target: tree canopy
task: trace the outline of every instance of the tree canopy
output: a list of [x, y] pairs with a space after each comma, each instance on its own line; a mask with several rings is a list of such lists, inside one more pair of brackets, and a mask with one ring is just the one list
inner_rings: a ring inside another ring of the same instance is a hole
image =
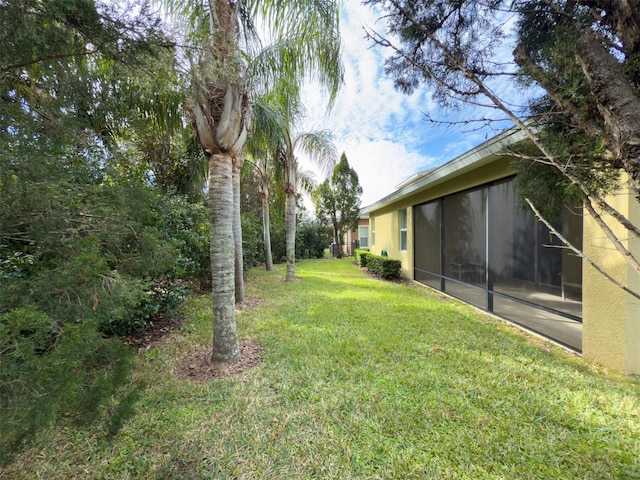
[[343, 257], [343, 240], [345, 233], [356, 229], [358, 224], [360, 209], [360, 199], [363, 190], [359, 183], [358, 174], [350, 167], [345, 153], [343, 153], [338, 163], [335, 167], [331, 178], [326, 180], [318, 187], [313, 196], [316, 210], [316, 216], [333, 227], [334, 237], [334, 242], [337, 247], [337, 257]]
[[204, 206], [174, 194], [183, 189], [181, 179], [163, 185], [163, 179], [180, 175], [160, 175], [160, 163], [177, 172], [170, 162], [190, 155], [187, 143], [182, 140], [183, 128], [163, 129], [158, 142], [171, 149], [158, 148], [152, 156], [145, 148], [145, 140], [160, 131], [159, 97], [180, 96], [185, 87], [175, 66], [175, 54], [159, 23], [144, 4], [129, 9], [83, 0], [9, 0], [0, 2], [0, 270], [0, 401], [3, 419], [0, 426], [0, 462], [64, 412], [79, 422], [90, 422], [98, 412], [109, 412], [115, 428], [126, 416], [139, 385], [127, 378], [134, 354], [117, 336], [147, 329], [158, 316], [171, 314], [188, 292], [186, 286], [209, 278], [208, 251], [209, 227]]
[[[544, 183], [547, 189], [523, 188], [521, 194], [530, 195], [539, 205], [547, 203], [537, 192], [546, 190], [560, 197], [580, 200], [606, 236], [633, 269], [640, 273], [640, 264], [604, 220], [603, 215], [609, 215], [635, 238], [640, 237], [640, 230], [606, 200], [604, 194], [618, 186], [619, 171], [626, 171], [636, 198], [640, 200], [640, 99], [639, 50], [640, 14], [638, 4], [625, 2], [544, 0], [515, 2], [466, 0], [445, 2], [393, 0], [364, 2], [380, 7], [389, 28], [388, 37], [369, 31], [371, 41], [393, 50], [385, 66], [401, 91], [410, 92], [422, 85], [432, 86], [435, 98], [444, 106], [457, 106], [460, 101], [501, 112], [474, 119], [483, 122], [507, 118], [525, 133], [533, 149], [513, 150], [513, 154], [528, 162], [517, 164], [528, 176]], [[518, 81], [544, 93], [519, 104], [504, 94], [518, 86]], [[513, 53], [506, 52], [503, 45], [514, 38]]]

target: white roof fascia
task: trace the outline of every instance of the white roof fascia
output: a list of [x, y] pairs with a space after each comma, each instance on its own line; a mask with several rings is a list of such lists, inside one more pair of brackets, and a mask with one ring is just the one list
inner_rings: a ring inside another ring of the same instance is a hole
[[525, 139], [527, 135], [520, 129], [515, 127], [496, 136], [441, 166], [431, 170], [414, 182], [404, 186], [389, 195], [374, 203], [361, 209], [361, 213], [369, 213], [387, 206], [426, 188], [434, 186], [446, 180], [452, 179], [466, 172], [480, 167], [493, 161], [493, 156], [507, 147]]

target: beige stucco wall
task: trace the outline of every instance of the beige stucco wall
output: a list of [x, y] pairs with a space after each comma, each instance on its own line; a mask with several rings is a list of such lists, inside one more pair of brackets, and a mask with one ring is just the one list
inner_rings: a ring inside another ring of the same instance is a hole
[[[583, 356], [608, 367], [629, 374], [640, 374], [640, 301], [613, 284], [586, 262], [583, 271]], [[640, 276], [613, 247], [593, 218], [585, 214], [584, 225], [584, 251], [594, 262], [624, 285], [636, 292], [640, 292]], [[629, 218], [636, 225], [640, 225], [640, 206], [628, 188], [622, 192], [611, 196], [609, 200], [613, 207]], [[640, 259], [640, 239], [630, 239], [630, 235], [620, 226], [610, 218], [605, 216], [606, 222], [636, 257]]]
[[[371, 246], [370, 251], [379, 256], [383, 250], [387, 250], [388, 257], [401, 261], [402, 265], [402, 275], [413, 280], [413, 242], [412, 227], [413, 221], [411, 208], [403, 206], [396, 209], [387, 209], [371, 217], [376, 219], [376, 244]], [[402, 208], [407, 208], [407, 251], [400, 251], [400, 220], [399, 213]]]

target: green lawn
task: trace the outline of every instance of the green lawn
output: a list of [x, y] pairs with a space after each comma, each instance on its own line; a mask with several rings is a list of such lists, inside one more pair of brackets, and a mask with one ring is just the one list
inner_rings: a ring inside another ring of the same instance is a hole
[[185, 353], [210, 340], [212, 330], [209, 300], [196, 297], [185, 307], [185, 322], [180, 331], [139, 355], [135, 380], [147, 382], [134, 414], [114, 437], [106, 434], [108, 422], [85, 431], [63, 421], [41, 435], [34, 447], [0, 472], [0, 478], [80, 478], [363, 479], [490, 479], [573, 479], [640, 478], [640, 383], [607, 373], [570, 354], [463, 305], [417, 286], [405, 286], [368, 278], [348, 260], [299, 261], [296, 272], [301, 281], [285, 284], [283, 265], [270, 272], [251, 270], [247, 284], [247, 296], [265, 299], [264, 305], [238, 313], [239, 336], [259, 341], [265, 349], [263, 363], [236, 378], [196, 384], [178, 380], [173, 373], [173, 363]]

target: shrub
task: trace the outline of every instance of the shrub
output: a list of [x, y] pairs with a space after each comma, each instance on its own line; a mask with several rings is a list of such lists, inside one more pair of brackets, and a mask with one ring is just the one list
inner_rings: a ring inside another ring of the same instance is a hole
[[[0, 315], [0, 410], [2, 414], [0, 425], [0, 464], [10, 461], [12, 456], [39, 431], [48, 426], [63, 414], [72, 416], [73, 420], [83, 424], [96, 420], [99, 409], [109, 403], [117, 409], [123, 393], [126, 398], [129, 394], [123, 391], [134, 359], [133, 352], [117, 339], [107, 339], [99, 332], [95, 323], [90, 322], [61, 326], [47, 315], [31, 306], [10, 311]], [[121, 416], [125, 412], [109, 411], [110, 416]], [[130, 402], [126, 408], [131, 408]]]
[[249, 268], [255, 266], [259, 262], [264, 260], [264, 244], [262, 219], [257, 217], [255, 213], [250, 212], [241, 214], [243, 249], [243, 269], [245, 275]]
[[305, 221], [298, 225], [296, 231], [296, 258], [323, 258], [326, 248], [331, 242], [332, 236], [332, 232], [331, 228], [324, 225], [317, 219]]
[[367, 249], [355, 249], [354, 252], [355, 259], [355, 263], [361, 267], [365, 267], [367, 262], [367, 259], [370, 254], [369, 250]]
[[207, 284], [211, 281], [210, 256], [210, 224], [207, 207], [203, 204], [189, 202], [186, 197], [174, 195], [158, 195], [153, 204], [153, 225], [162, 244], [169, 245], [174, 252], [163, 265], [163, 270], [159, 273], [162, 276]]
[[369, 254], [365, 257], [367, 258], [366, 264], [370, 272], [375, 274], [386, 280], [400, 278], [401, 262], [398, 260], [391, 259], [387, 257], [379, 256]]
[[270, 225], [270, 233], [272, 257], [274, 263], [280, 263], [286, 261], [286, 239], [284, 221], [281, 219], [272, 218]]
[[[25, 235], [39, 239], [27, 245], [17, 242], [0, 243], [0, 312], [33, 305], [62, 325], [94, 320], [102, 332], [122, 336], [133, 330], [143, 330], [151, 324], [154, 316], [170, 315], [185, 297], [189, 282], [208, 283], [211, 279], [209, 253], [210, 227], [206, 208], [200, 204], [191, 204], [182, 197], [161, 195], [157, 190], [135, 185], [94, 187], [82, 209], [71, 209], [72, 204], [61, 203], [48, 219], [56, 225], [34, 227]], [[23, 217], [39, 217], [24, 212]], [[81, 226], [67, 229], [67, 224]]]

